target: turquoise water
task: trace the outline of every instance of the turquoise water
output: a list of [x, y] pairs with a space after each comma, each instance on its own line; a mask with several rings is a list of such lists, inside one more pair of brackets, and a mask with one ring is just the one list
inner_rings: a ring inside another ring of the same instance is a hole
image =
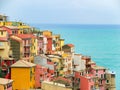
[[53, 25], [55, 24], [49, 25], [40, 24], [36, 25], [32, 25], [42, 30], [48, 29], [52, 31], [56, 34], [61, 34], [61, 37], [65, 39], [65, 43], [73, 43], [75, 45], [75, 49], [76, 53], [79, 53], [85, 55], [91, 56], [93, 60], [94, 61], [99, 65], [103, 66], [111, 70], [116, 72], [116, 83], [117, 89], [115, 90], [120, 90], [119, 85], [120, 87], [120, 26], [116, 25]]

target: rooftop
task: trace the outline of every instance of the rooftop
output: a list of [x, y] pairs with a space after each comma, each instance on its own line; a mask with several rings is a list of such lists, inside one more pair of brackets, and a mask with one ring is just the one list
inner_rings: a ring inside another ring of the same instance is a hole
[[74, 46], [73, 44], [67, 44], [67, 46], [71, 47], [75, 47]]
[[10, 66], [13, 67], [32, 67], [36, 66], [36, 64], [28, 62], [24, 60], [20, 60], [18, 61], [12, 65]]
[[32, 34], [19, 34], [17, 35], [16, 36], [23, 39], [31, 38], [35, 38], [37, 37]]
[[14, 35], [13, 35], [11, 36], [10, 37], [10, 38], [19, 42], [22, 42], [22, 39]]
[[8, 79], [0, 78], [0, 84], [2, 85], [6, 85], [13, 82], [13, 80]]
[[10, 29], [20, 29], [16, 26], [4, 26]]
[[103, 69], [107, 69], [105, 67], [99, 66], [95, 65], [97, 66], [92, 67], [93, 69], [98, 70]]

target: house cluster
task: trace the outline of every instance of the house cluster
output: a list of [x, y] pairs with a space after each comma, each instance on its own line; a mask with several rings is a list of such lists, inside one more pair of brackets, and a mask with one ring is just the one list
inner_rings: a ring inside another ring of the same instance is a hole
[[48, 90], [116, 90], [115, 79], [115, 73], [110, 71], [107, 69], [98, 65], [92, 60], [90, 56], [85, 56], [81, 54], [76, 54], [74, 50], [75, 46], [72, 44], [64, 44], [64, 39], [61, 39], [61, 36], [58, 34], [54, 34], [50, 31], [49, 30], [45, 30], [41, 31], [34, 28], [21, 22], [17, 22], [9, 21], [7, 20], [7, 16], [1, 15], [0, 16], [0, 90], [32, 90], [37, 89]]

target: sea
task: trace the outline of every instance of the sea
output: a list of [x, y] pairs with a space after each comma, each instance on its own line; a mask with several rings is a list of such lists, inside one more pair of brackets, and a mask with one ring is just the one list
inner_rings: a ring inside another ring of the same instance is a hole
[[71, 24], [31, 24], [31, 26], [33, 26], [37, 28], [42, 31], [43, 30], [50, 30], [54, 33], [52, 34], [60, 34], [62, 39], [65, 39], [65, 44], [71, 43], [75, 45], [75, 53], [83, 54], [84, 55], [91, 56], [92, 60], [96, 62], [97, 64], [98, 65], [103, 66], [108, 69], [116, 73], [116, 90], [120, 90], [120, 25], [93, 25]]

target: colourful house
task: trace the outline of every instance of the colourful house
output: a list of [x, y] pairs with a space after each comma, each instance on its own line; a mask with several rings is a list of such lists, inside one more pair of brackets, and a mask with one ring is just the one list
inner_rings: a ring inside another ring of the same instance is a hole
[[25, 90], [34, 89], [35, 87], [35, 66], [37, 65], [23, 60], [20, 60], [18, 61], [12, 65], [11, 66], [11, 79], [14, 80], [13, 85], [13, 90]]
[[8, 32], [8, 36], [12, 35], [13, 34], [22, 34], [24, 32], [21, 30], [16, 26], [1, 26], [1, 28], [2, 28]]
[[47, 54], [51, 54], [52, 50], [52, 37], [50, 36], [46, 36], [47, 40]]
[[11, 38], [11, 45], [13, 53], [13, 56], [17, 59], [24, 58], [22, 57], [27, 58], [28, 58], [30, 62], [33, 62], [33, 56], [37, 55], [37, 49], [38, 51], [37, 46], [37, 39], [34, 35], [30, 34], [16, 34], [18, 35], [13, 35], [9, 38]]
[[58, 34], [52, 36], [53, 40], [53, 45], [56, 51], [59, 51], [60, 49], [60, 35], [59, 34], [57, 35]]
[[63, 71], [64, 71], [64, 75], [65, 75], [73, 74], [73, 61], [72, 54], [70, 53], [63, 53], [62, 55], [64, 68]]
[[38, 55], [45, 53], [43, 51], [44, 44], [43, 39], [43, 37], [42, 36], [38, 36], [37, 39], [37, 46], [38, 44], [37, 48], [38, 46], [37, 50], [38, 52], [37, 51]]
[[43, 36], [52, 36], [52, 32], [48, 30], [45, 30], [41, 32]]
[[105, 79], [106, 77], [106, 90], [116, 90], [116, 86], [115, 77], [115, 72], [111, 71], [107, 71], [106, 74]]
[[95, 90], [93, 89], [97, 90], [94, 88], [94, 84], [93, 77], [92, 75], [84, 75], [80, 73], [84, 73], [80, 71], [76, 71], [75, 74], [74, 78], [75, 76], [74, 81], [74, 88], [77, 88], [74, 90]]
[[13, 80], [8, 79], [0, 78], [0, 90], [13, 90], [12, 87]]
[[64, 39], [60, 39], [60, 50], [62, 50], [62, 48], [64, 45]]
[[82, 55], [80, 54], [74, 54], [73, 63], [75, 72], [76, 71], [85, 70], [86, 68], [86, 61], [84, 60], [82, 60]]
[[4, 29], [1, 27], [0, 28], [0, 56], [3, 58], [9, 58], [10, 52], [10, 44], [8, 40], [8, 32]]
[[74, 53], [74, 45], [72, 44], [67, 44], [63, 46], [62, 45], [62, 50], [66, 53]]
[[94, 85], [95, 89], [105, 90], [105, 83], [106, 79], [105, 75], [106, 73], [106, 69], [103, 67], [99, 66], [95, 65], [97, 66], [92, 67], [92, 71], [91, 71], [94, 77], [95, 83], [95, 87]]
[[53, 79], [54, 73], [54, 63], [48, 63], [47, 58], [47, 57], [43, 55], [44, 56], [42, 56], [38, 55], [40, 56], [35, 56], [34, 59], [34, 63], [37, 64], [35, 70], [35, 88], [41, 88], [41, 85], [42, 81], [51, 81]]

